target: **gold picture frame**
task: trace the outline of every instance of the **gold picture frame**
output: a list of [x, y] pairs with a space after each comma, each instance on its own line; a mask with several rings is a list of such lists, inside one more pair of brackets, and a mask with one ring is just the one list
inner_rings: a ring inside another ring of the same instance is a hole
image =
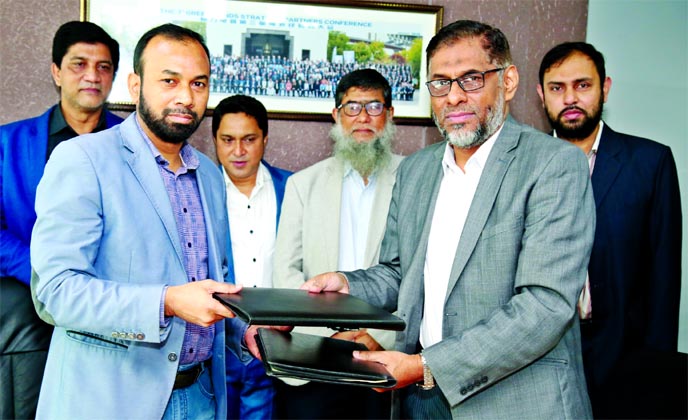
[[209, 111], [224, 97], [239, 93], [255, 96], [264, 103], [272, 119], [286, 119], [331, 121], [334, 89], [342, 75], [356, 68], [375, 68], [388, 78], [392, 87], [396, 122], [404, 124], [430, 124], [430, 97], [422, 82], [426, 79], [425, 49], [430, 39], [442, 25], [443, 7], [394, 3], [339, 1], [263, 1], [197, 0], [192, 2], [177, 0], [81, 0], [81, 19], [93, 22], [101, 26], [120, 43], [120, 65], [109, 100], [109, 109], [130, 111], [134, 108], [126, 86], [127, 75], [131, 72], [135, 45], [141, 35], [154, 26], [170, 22], [195, 30], [205, 37], [211, 56], [211, 91], [208, 107]]

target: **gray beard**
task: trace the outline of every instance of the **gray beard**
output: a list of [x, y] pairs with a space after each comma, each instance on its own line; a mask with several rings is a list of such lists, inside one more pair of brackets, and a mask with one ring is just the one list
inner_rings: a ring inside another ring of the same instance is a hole
[[504, 92], [500, 90], [495, 106], [488, 111], [485, 123], [480, 123], [476, 130], [472, 131], [459, 131], [463, 124], [452, 125], [453, 131], [447, 131], [440, 123], [436, 114], [433, 112], [433, 119], [444, 139], [456, 148], [468, 149], [480, 146], [488, 140], [499, 128], [504, 120], [504, 109], [505, 105]]
[[363, 178], [371, 175], [374, 171], [387, 165], [391, 158], [391, 143], [396, 133], [396, 127], [392, 121], [388, 120], [379, 136], [369, 142], [359, 143], [350, 135], [345, 134], [339, 122], [334, 125], [330, 131], [330, 136], [334, 142], [334, 156], [348, 162]]

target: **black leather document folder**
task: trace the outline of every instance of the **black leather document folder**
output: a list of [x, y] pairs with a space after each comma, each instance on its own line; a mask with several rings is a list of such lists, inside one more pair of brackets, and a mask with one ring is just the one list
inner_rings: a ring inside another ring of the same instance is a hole
[[361, 328], [371, 328], [402, 331], [405, 327], [405, 322], [401, 319], [382, 309], [375, 307], [360, 299], [349, 295], [336, 292], [312, 293], [303, 290], [271, 288], [245, 288], [236, 294], [214, 294], [213, 296], [231, 310], [241, 319], [252, 325], [299, 326], [319, 326], [354, 329]]
[[258, 328], [258, 344], [262, 359], [268, 375], [278, 377], [286, 377], [321, 382], [379, 388], [390, 388], [396, 385], [396, 379], [379, 363], [354, 359], [352, 354], [353, 350], [368, 350], [363, 344], [325, 337], [296, 333], [287, 333], [271, 329]]

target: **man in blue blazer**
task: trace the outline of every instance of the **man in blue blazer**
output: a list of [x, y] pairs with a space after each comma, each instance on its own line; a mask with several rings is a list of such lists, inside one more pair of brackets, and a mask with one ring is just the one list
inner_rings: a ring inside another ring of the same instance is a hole
[[[685, 356], [682, 371], [676, 362], [681, 363], [677, 350], [681, 272], [681, 204], [676, 166], [670, 148], [650, 140], [615, 132], [600, 119], [611, 87], [611, 79], [606, 76], [604, 58], [592, 45], [580, 41], [557, 45], [544, 56], [540, 69], [538, 91], [555, 136], [572, 142], [588, 155], [597, 216], [595, 238], [588, 270], [589, 282], [581, 294], [579, 305], [585, 372], [595, 418], [615, 417], [656, 418], [685, 417], [686, 402]], [[682, 406], [683, 416], [665, 411], [671, 406]], [[620, 399], [614, 396], [624, 390], [636, 390]], [[647, 392], [658, 392], [662, 403]], [[672, 359], [667, 372], [661, 367]], [[649, 377], [640, 373], [640, 368], [647, 369]]]
[[[230, 282], [248, 287], [272, 287], [272, 269], [276, 235], [287, 178], [293, 173], [271, 166], [262, 159], [268, 142], [268, 114], [262, 103], [253, 97], [241, 95], [224, 98], [213, 110], [212, 129], [217, 155], [226, 185], [229, 228], [230, 233], [227, 240], [227, 250]], [[268, 377], [260, 360], [254, 359], [245, 364], [233, 354], [227, 354], [226, 362], [228, 402], [228, 419], [268, 419], [273, 418], [275, 392], [272, 378]]]
[[[79, 137], [56, 148], [39, 185], [36, 200], [37, 219], [31, 241], [32, 286], [37, 312], [55, 324], [38, 405], [37, 418], [226, 419], [225, 360], [225, 322], [219, 322], [234, 314], [212, 297], [214, 292], [233, 293], [241, 288], [224, 282], [227, 271], [225, 247], [227, 237], [224, 187], [221, 174], [213, 162], [192, 148], [186, 141], [203, 119], [209, 94], [210, 67], [208, 50], [199, 34], [169, 23], [147, 31], [134, 48], [134, 73], [129, 75], [128, 86], [137, 110], [121, 124], [103, 132]], [[246, 325], [239, 321], [226, 332], [233, 335], [234, 351], [239, 351]]]
[[36, 189], [48, 158], [57, 144], [81, 134], [101, 131], [120, 123], [123, 119], [105, 110], [104, 104], [111, 90], [119, 60], [119, 44], [100, 27], [90, 22], [73, 21], [62, 24], [53, 37], [51, 74], [60, 94], [60, 102], [39, 116], [0, 126], [0, 353], [2, 379], [0, 383], [0, 418], [34, 418], [52, 328], [37, 317], [31, 299], [29, 285], [31, 274], [29, 251], [30, 236], [36, 219], [34, 208]]

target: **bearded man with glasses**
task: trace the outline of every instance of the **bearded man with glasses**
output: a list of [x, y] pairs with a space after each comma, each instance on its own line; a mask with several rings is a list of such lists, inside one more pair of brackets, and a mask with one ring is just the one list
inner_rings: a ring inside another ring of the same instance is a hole
[[[391, 89], [387, 80], [377, 71], [370, 69], [352, 71], [344, 76], [337, 85], [332, 114], [335, 124], [329, 133], [334, 142], [334, 156], [292, 175], [287, 182], [275, 249], [273, 279], [274, 288], [297, 288], [314, 275], [333, 270], [352, 270], [370, 267], [378, 262], [396, 170], [403, 157], [392, 154], [391, 143], [395, 133]], [[390, 396], [364, 388], [316, 383], [276, 382], [276, 418], [390, 418]], [[362, 342], [372, 349], [393, 346], [394, 333], [387, 331], [340, 333], [336, 338], [349, 338]], [[294, 331], [330, 336], [335, 332], [326, 328], [302, 328]]]
[[434, 144], [406, 158], [398, 168], [379, 264], [361, 271], [325, 273], [307, 281], [302, 288], [312, 292], [335, 291], [351, 294], [390, 311], [395, 310], [408, 327], [397, 335], [393, 351], [354, 352], [354, 357], [383, 364], [396, 379], [401, 401], [400, 418], [415, 419], [583, 419], [592, 417], [583, 371], [576, 301], [585, 280], [595, 226], [595, 211], [586, 158], [576, 147], [521, 124], [509, 116], [509, 105], [519, 85], [518, 71], [512, 63], [508, 42], [501, 30], [475, 21], [457, 21], [441, 29], [427, 46], [428, 83], [434, 120], [446, 141]]

